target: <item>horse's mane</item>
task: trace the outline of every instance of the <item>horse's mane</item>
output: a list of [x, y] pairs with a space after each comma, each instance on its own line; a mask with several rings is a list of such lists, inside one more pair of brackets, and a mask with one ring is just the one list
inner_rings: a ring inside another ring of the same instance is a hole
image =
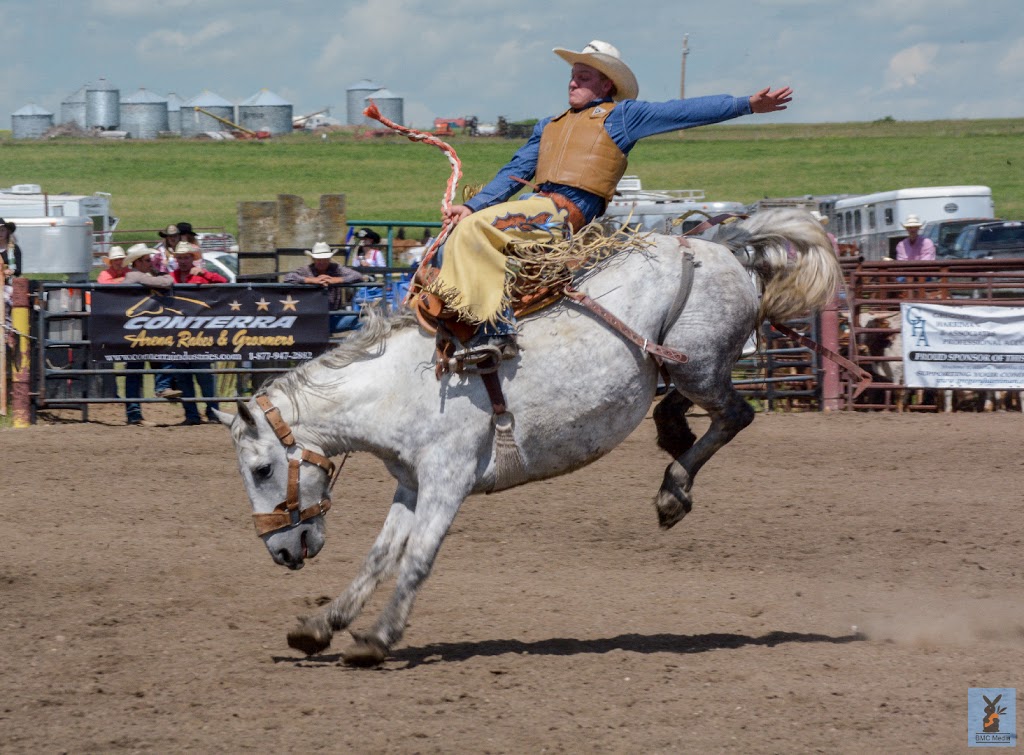
[[360, 329], [348, 336], [340, 343], [314, 359], [296, 367], [267, 384], [259, 393], [265, 393], [272, 388], [282, 392], [297, 406], [299, 397], [302, 392], [335, 386], [342, 377], [332, 380], [314, 379], [315, 373], [326, 371], [335, 372], [355, 362], [376, 357], [382, 353], [392, 332], [417, 325], [415, 314], [411, 310], [403, 309], [394, 314], [388, 314], [380, 307], [370, 307], [362, 311]]

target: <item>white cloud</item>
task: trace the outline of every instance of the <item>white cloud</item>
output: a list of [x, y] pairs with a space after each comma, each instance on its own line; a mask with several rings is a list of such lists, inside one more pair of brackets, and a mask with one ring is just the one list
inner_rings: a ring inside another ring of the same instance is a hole
[[996, 65], [996, 71], [1018, 81], [1024, 78], [1024, 38], [1018, 38], [1001, 57]]
[[939, 50], [939, 45], [928, 43], [922, 43], [900, 51], [890, 59], [885, 75], [884, 86], [886, 90], [897, 90], [915, 86], [918, 82], [919, 78], [933, 69]]

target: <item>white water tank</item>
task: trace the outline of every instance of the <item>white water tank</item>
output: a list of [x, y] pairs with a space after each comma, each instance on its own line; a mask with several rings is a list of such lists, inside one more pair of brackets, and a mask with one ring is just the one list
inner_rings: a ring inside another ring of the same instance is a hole
[[93, 222], [90, 217], [70, 216], [66, 217], [32, 217], [26, 218], [6, 217], [5, 221], [16, 223], [15, 237], [22, 250], [23, 272], [30, 273], [87, 274], [93, 267]]

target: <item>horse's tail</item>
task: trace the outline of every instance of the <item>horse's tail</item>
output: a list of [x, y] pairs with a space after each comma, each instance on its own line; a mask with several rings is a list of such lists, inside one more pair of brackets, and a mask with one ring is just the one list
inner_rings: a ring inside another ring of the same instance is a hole
[[843, 282], [842, 271], [830, 240], [819, 222], [805, 210], [780, 209], [759, 212], [745, 220], [723, 226], [715, 240], [739, 254], [745, 247], [754, 250], [747, 265], [757, 273], [764, 286], [757, 322], [770, 321], [783, 322], [809, 310], [820, 310], [832, 299]]

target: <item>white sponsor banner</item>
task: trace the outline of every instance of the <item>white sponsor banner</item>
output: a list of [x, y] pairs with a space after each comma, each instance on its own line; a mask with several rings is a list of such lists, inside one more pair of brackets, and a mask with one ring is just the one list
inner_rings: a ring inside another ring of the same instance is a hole
[[983, 389], [1024, 389], [1024, 308], [988, 306], [949, 306], [927, 303], [902, 303], [901, 308], [902, 337], [904, 368], [904, 384], [909, 387]]

